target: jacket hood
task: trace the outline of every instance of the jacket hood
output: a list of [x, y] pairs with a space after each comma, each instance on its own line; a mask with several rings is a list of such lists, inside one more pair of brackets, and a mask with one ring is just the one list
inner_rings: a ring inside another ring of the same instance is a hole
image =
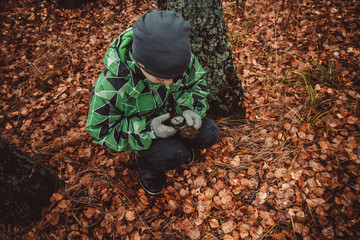
[[120, 67], [120, 65], [123, 64], [126, 66], [126, 53], [128, 48], [131, 48], [133, 37], [133, 33], [132, 28], [130, 28], [126, 30], [111, 43], [105, 55], [104, 60], [103, 62], [105, 66], [110, 72], [116, 76], [123, 77], [121, 72], [118, 70], [125, 69]]

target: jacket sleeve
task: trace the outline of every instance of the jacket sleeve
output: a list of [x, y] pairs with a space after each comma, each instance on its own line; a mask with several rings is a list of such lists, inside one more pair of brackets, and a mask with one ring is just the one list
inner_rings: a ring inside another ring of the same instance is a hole
[[[94, 87], [90, 100], [90, 105], [88, 115], [86, 128], [90, 135], [94, 138], [94, 142], [111, 148], [117, 151], [122, 151], [137, 152], [140, 150], [144, 150], [150, 147], [152, 140], [156, 138], [155, 134], [151, 129], [148, 120], [144, 117], [139, 116], [141, 115], [135, 116], [125, 117], [123, 112], [117, 108], [111, 103], [114, 99], [109, 99], [108, 95], [110, 91], [107, 89], [102, 89], [101, 80], [106, 81], [104, 76], [100, 81], [98, 80]], [[117, 96], [116, 105], [121, 105], [121, 99]]]
[[185, 89], [183, 93], [176, 99], [175, 106], [176, 112], [179, 114], [185, 110], [189, 109], [194, 111], [200, 115], [203, 119], [206, 115], [206, 111], [209, 109], [209, 105], [206, 99], [210, 92], [207, 85], [206, 80], [206, 75], [205, 71], [202, 67], [198, 61], [196, 57], [193, 57], [188, 70], [186, 73], [187, 75], [185, 79]]

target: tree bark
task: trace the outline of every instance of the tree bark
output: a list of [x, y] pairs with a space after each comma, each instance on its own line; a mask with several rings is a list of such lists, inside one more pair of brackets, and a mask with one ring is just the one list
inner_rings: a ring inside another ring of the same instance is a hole
[[233, 62], [234, 59], [226, 29], [222, 4], [220, 0], [198, 0], [194, 1], [188, 0], [178, 0], [174, 1], [162, 0], [157, 1], [158, 7], [162, 10], [169, 10], [178, 12], [187, 20], [191, 23], [192, 27], [190, 36], [192, 44], [192, 51], [207, 72], [207, 80], [211, 93], [209, 98], [209, 102], [211, 107], [209, 113], [215, 117], [231, 115], [236, 112], [244, 113], [242, 106], [243, 98], [243, 93], [240, 79], [236, 73], [236, 68]]
[[35, 220], [41, 217], [41, 209], [48, 204], [52, 193], [56, 191], [58, 184], [58, 177], [40, 163], [37, 163], [28, 156], [18, 151], [16, 148], [0, 138], [0, 207], [0, 223], [3, 224], [10, 224], [8, 223], [20, 224]]

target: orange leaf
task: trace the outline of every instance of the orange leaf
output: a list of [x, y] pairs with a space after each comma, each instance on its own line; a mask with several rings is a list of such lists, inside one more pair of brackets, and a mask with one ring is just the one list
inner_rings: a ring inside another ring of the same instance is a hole
[[130, 222], [135, 220], [135, 211], [134, 211], [128, 210], [130, 211], [126, 211], [125, 215], [125, 219]]
[[50, 200], [52, 202], [58, 201], [62, 199], [63, 197], [61, 194], [57, 193], [53, 193], [53, 194]]

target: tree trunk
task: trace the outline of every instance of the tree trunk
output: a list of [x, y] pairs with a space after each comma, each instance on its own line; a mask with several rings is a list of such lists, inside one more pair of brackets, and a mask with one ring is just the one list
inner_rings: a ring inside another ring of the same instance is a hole
[[243, 93], [240, 80], [236, 73], [236, 69], [233, 62], [234, 58], [226, 31], [223, 8], [220, 0], [195, 0], [197, 1], [185, 0], [170, 1], [166, 0], [157, 0], [158, 7], [162, 10], [169, 10], [178, 12], [187, 20], [191, 23], [192, 27], [190, 38], [192, 43], [192, 51], [207, 72], [207, 80], [211, 93], [209, 99], [210, 107], [210, 114], [217, 117], [226, 115], [230, 115], [236, 112], [243, 112], [242, 106], [243, 98]]
[[58, 184], [57, 176], [41, 164], [34, 161], [26, 155], [18, 151], [16, 148], [0, 138], [0, 211], [0, 223], [3, 224], [10, 224], [8, 223], [20, 224], [35, 220], [41, 216], [41, 209], [48, 204], [52, 193], [55, 192]]

